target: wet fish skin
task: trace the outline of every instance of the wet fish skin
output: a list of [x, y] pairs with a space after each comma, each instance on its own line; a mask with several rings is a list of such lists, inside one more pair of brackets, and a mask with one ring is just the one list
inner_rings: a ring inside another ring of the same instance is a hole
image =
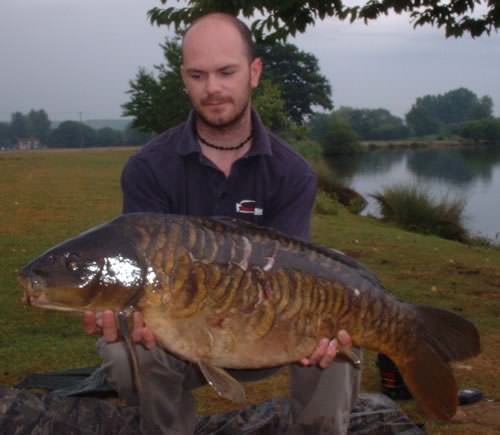
[[435, 308], [408, 304], [398, 301], [385, 290], [375, 275], [351, 258], [337, 251], [292, 239], [277, 232], [230, 219], [211, 219], [173, 215], [140, 213], [125, 215], [61, 244], [41, 255], [21, 271], [20, 280], [25, 289], [25, 301], [45, 308], [81, 310], [123, 309], [132, 305], [139, 310], [163, 347], [185, 359], [198, 363], [212, 385], [232, 398], [241, 397], [241, 392], [220, 368], [259, 368], [286, 364], [311, 354], [321, 336], [333, 337], [339, 329], [346, 329], [357, 345], [387, 354], [397, 365], [413, 395], [430, 414], [442, 419], [452, 418], [457, 407], [457, 386], [448, 362], [475, 356], [480, 349], [478, 332], [472, 324], [456, 314]]

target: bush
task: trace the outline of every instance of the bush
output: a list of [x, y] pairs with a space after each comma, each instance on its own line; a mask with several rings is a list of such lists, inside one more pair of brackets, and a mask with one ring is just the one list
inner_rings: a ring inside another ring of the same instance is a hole
[[315, 164], [323, 159], [323, 148], [319, 142], [310, 138], [306, 128], [302, 126], [291, 125], [285, 132], [279, 135], [292, 146], [292, 148], [300, 154], [314, 166]]
[[316, 197], [314, 211], [319, 214], [330, 215], [338, 215], [338, 210], [339, 204], [332, 196], [327, 193], [323, 191], [319, 191]]
[[318, 181], [318, 190], [324, 192], [339, 203], [346, 207], [351, 212], [357, 214], [363, 210], [367, 203], [364, 197], [354, 190], [338, 181], [330, 168], [324, 159], [318, 161], [313, 165]]
[[358, 136], [346, 121], [339, 119], [333, 119], [330, 124], [323, 145], [326, 154], [332, 155], [339, 154], [346, 154], [360, 151]]
[[487, 119], [467, 122], [462, 125], [459, 133], [463, 138], [471, 140], [477, 143], [484, 142], [491, 144], [500, 143], [500, 118], [492, 119]]
[[359, 137], [352, 128], [341, 112], [336, 111], [329, 114], [316, 114], [311, 118], [310, 127], [311, 137], [319, 142], [323, 147], [325, 154], [332, 155], [356, 153], [360, 150]]
[[467, 233], [463, 226], [463, 213], [466, 201], [462, 198], [449, 199], [447, 196], [438, 201], [427, 191], [417, 186], [407, 185], [409, 186], [395, 186], [384, 189], [382, 193], [376, 193], [370, 196], [375, 198], [379, 204], [382, 217], [386, 220], [406, 229], [426, 233], [434, 234], [440, 237], [464, 242], [467, 237]]

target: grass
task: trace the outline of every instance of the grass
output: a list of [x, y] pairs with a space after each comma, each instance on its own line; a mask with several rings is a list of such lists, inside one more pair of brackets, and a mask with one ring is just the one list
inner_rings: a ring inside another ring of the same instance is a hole
[[381, 214], [386, 221], [410, 230], [432, 234], [451, 240], [463, 241], [467, 240], [467, 233], [463, 225], [465, 202], [463, 198], [451, 198], [445, 197], [438, 200], [431, 193], [417, 185], [397, 185], [385, 188], [382, 192], [372, 195], [380, 205]]
[[[132, 149], [106, 150], [18, 152], [0, 153], [0, 290], [0, 324], [2, 333], [0, 337], [0, 384], [12, 385], [33, 373], [99, 364], [94, 347], [95, 339], [84, 335], [78, 316], [26, 307], [20, 303], [21, 292], [15, 281], [18, 269], [44, 250], [66, 238], [113, 217], [120, 212], [119, 172]], [[457, 365], [455, 371], [460, 387], [479, 387], [485, 398], [500, 402], [500, 250], [482, 246], [470, 246], [432, 236], [408, 232], [370, 218], [353, 215], [340, 206], [335, 215], [316, 214], [313, 221], [313, 237], [316, 242], [339, 249], [356, 258], [377, 273], [389, 291], [409, 302], [430, 304], [454, 310], [475, 322], [482, 336], [483, 351], [480, 356]], [[429, 434], [497, 434], [500, 427], [493, 428], [488, 421], [440, 424], [426, 420], [411, 401], [399, 403], [417, 422], [425, 422]], [[287, 393], [287, 371], [282, 369], [278, 374], [267, 380], [247, 385], [250, 401], [254, 403]], [[217, 397], [208, 387], [196, 391], [200, 413], [209, 414], [234, 409], [234, 405]], [[363, 385], [364, 391], [379, 392], [379, 376], [374, 363], [375, 355], [366, 351]]]
[[117, 150], [18, 152], [0, 153], [0, 252], [0, 323], [2, 334], [0, 340], [0, 384], [14, 384], [30, 373], [68, 367], [79, 367], [98, 363], [94, 348], [94, 339], [84, 335], [78, 319], [60, 313], [26, 308], [20, 302], [21, 293], [16, 284], [17, 271], [21, 266], [51, 246], [87, 228], [111, 218], [120, 212], [119, 172], [131, 150]]

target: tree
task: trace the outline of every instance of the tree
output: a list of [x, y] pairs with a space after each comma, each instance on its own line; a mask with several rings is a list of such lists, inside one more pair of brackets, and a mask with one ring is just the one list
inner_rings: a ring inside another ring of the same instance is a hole
[[443, 126], [449, 126], [455, 124], [460, 124], [467, 121], [489, 118], [492, 116], [492, 110], [493, 104], [491, 98], [487, 96], [480, 98], [471, 91], [465, 88], [459, 88], [440, 95], [428, 95], [417, 98], [416, 102], [406, 115], [406, 119], [408, 126], [412, 128], [417, 136], [438, 133]]
[[347, 154], [355, 152], [359, 150], [359, 138], [349, 124], [341, 118], [337, 118], [333, 116], [329, 123], [326, 136], [322, 145], [326, 155], [343, 154]]
[[402, 119], [393, 115], [387, 110], [382, 108], [374, 109], [356, 109], [348, 107], [341, 107], [337, 112], [345, 121], [349, 123], [351, 127], [362, 140], [386, 140], [406, 138], [408, 135], [408, 129], [404, 124]]
[[49, 134], [48, 142], [50, 147], [63, 148], [91, 147], [96, 145], [97, 139], [95, 130], [94, 130], [86, 124], [74, 121], [64, 121]]
[[5, 122], [0, 122], [0, 147], [7, 147], [5, 148], [11, 147], [14, 141], [11, 133], [11, 129], [9, 124]]
[[[264, 38], [285, 41], [288, 36], [304, 32], [308, 26], [314, 25], [317, 20], [322, 20], [328, 16], [350, 21], [361, 20], [367, 23], [389, 13], [409, 13], [414, 27], [428, 24], [445, 29], [446, 36], [460, 37], [465, 33], [475, 37], [485, 34], [489, 34], [500, 27], [500, 2], [493, 0], [486, 1], [472, 0], [369, 0], [360, 5], [352, 6], [346, 5], [340, 0], [302, 2], [298, 0], [264, 0], [257, 2], [249, 0], [186, 0], [187, 6], [179, 8], [171, 7], [164, 8], [155, 7], [148, 12], [151, 22], [160, 25], [173, 25], [176, 30], [182, 30], [197, 17], [211, 11], [222, 11], [250, 18], [256, 13], [266, 17], [255, 20], [252, 25], [252, 29], [260, 39]], [[168, 0], [160, 0], [162, 4], [166, 4]]]
[[287, 128], [289, 124], [285, 107], [285, 102], [282, 96], [281, 87], [269, 80], [262, 80], [254, 94], [252, 104], [259, 114], [264, 124], [273, 131], [278, 132]]
[[47, 114], [44, 109], [36, 111], [32, 109], [27, 115], [20, 112], [16, 112], [11, 114], [10, 130], [13, 137], [17, 139], [32, 137], [38, 138], [42, 143], [45, 142], [50, 132], [51, 124]]
[[463, 124], [459, 132], [460, 136], [466, 139], [469, 139], [477, 143], [484, 141], [484, 142], [492, 144], [500, 143], [500, 118], [492, 119], [485, 119], [474, 121], [470, 121]]
[[123, 133], [124, 139], [124, 143], [127, 145], [133, 145], [135, 146], [144, 144], [151, 139], [153, 133], [149, 132], [145, 132], [134, 128], [129, 124], [127, 128]]
[[49, 119], [48, 114], [43, 109], [37, 111], [32, 109], [28, 115], [29, 135], [37, 138], [43, 143], [46, 141], [51, 129], [51, 123]]
[[123, 141], [122, 135], [120, 131], [113, 129], [109, 127], [104, 127], [96, 130], [96, 145], [101, 146], [113, 146], [120, 145]]
[[329, 155], [340, 154], [347, 154], [359, 151], [359, 137], [351, 126], [343, 111], [334, 111], [329, 114], [316, 114], [311, 118], [310, 125], [310, 131], [311, 137], [319, 142], [323, 147], [325, 154]]
[[329, 117], [334, 116], [339, 120], [350, 126], [359, 139], [366, 140], [386, 140], [406, 138], [408, 135], [408, 129], [404, 124], [402, 119], [393, 115], [387, 109], [357, 109], [343, 106], [336, 110], [333, 115], [321, 114], [314, 114], [309, 125], [311, 129], [311, 135], [318, 140], [326, 135], [329, 128]]
[[178, 39], [168, 40], [162, 46], [165, 63], [153, 66], [157, 72], [157, 77], [141, 68], [135, 80], [130, 81], [131, 89], [127, 92], [130, 96], [130, 101], [122, 105], [123, 115], [134, 117], [130, 127], [146, 132], [153, 132], [158, 133], [185, 120], [190, 109], [190, 104], [188, 96], [184, 91], [184, 85], [181, 78], [180, 71], [182, 60], [181, 48]]
[[27, 116], [20, 112], [16, 112], [11, 114], [10, 128], [12, 136], [17, 139], [21, 138], [25, 138], [29, 136], [31, 128], [30, 124], [30, 120]]
[[[313, 111], [310, 107], [314, 104], [331, 108], [331, 103], [329, 98], [330, 88], [326, 79], [320, 75], [317, 61], [314, 56], [300, 51], [293, 44], [279, 45], [275, 55], [269, 47], [261, 48], [269, 63], [261, 84], [254, 93], [254, 105], [258, 110], [267, 126], [273, 130], [283, 130], [288, 124], [287, 117], [298, 122]], [[161, 45], [165, 60], [163, 64], [154, 66], [158, 76], [140, 69], [135, 80], [130, 81], [131, 88], [128, 92], [130, 100], [122, 106], [124, 116], [133, 116], [131, 127], [146, 132], [159, 132], [183, 122], [186, 118], [191, 106], [180, 75], [182, 59], [181, 48], [178, 37]]]
[[257, 44], [257, 55], [263, 59], [264, 69], [263, 77], [275, 83], [279, 83], [290, 119], [301, 124], [307, 117], [313, 113], [313, 106], [318, 106], [331, 110], [333, 106], [331, 100], [331, 88], [326, 78], [320, 72], [317, 58], [313, 54], [301, 51], [294, 45], [289, 44]]

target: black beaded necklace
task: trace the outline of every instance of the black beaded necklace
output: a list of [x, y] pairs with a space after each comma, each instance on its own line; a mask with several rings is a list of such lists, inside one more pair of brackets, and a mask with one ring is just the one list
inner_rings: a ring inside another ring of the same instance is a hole
[[251, 132], [249, 136], [240, 143], [237, 145], [229, 147], [225, 147], [216, 145], [211, 143], [205, 139], [201, 137], [199, 133], [197, 132], [198, 137], [201, 142], [209, 147], [219, 150], [224, 151], [236, 150], [241, 148], [248, 142], [249, 142], [252, 137], [253, 133]]

